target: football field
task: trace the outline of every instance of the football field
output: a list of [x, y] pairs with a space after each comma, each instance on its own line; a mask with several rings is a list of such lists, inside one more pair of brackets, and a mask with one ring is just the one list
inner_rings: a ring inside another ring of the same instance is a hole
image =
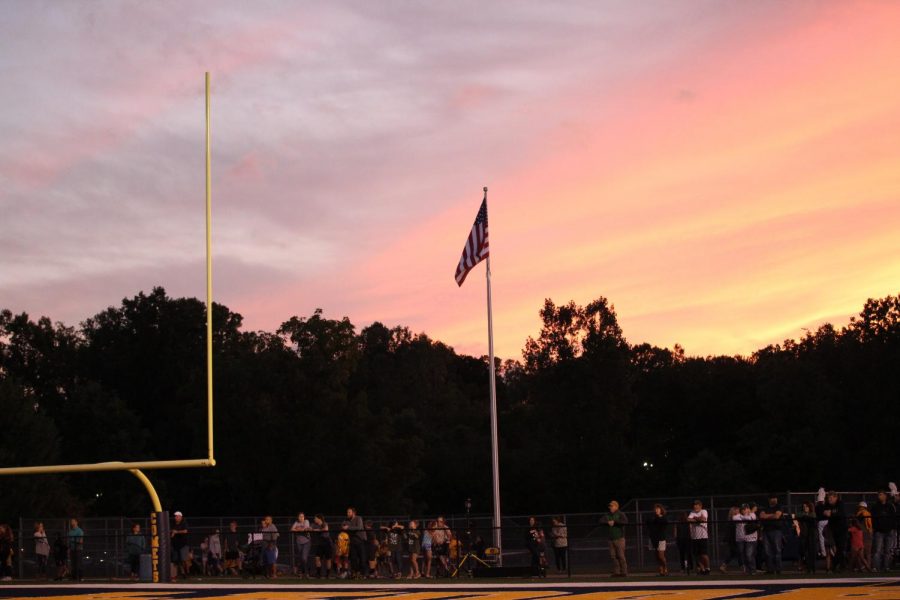
[[774, 581], [744, 580], [708, 582], [698, 581], [664, 582], [648, 581], [605, 582], [492, 584], [474, 583], [421, 585], [415, 584], [387, 584], [299, 585], [271, 583], [193, 583], [184, 585], [109, 583], [66, 585], [39, 585], [35, 584], [7, 585], [0, 587], [0, 598], [56, 598], [68, 600], [94, 600], [123, 598], [145, 600], [161, 599], [172, 600], [199, 598], [313, 600], [541, 600], [545, 599], [590, 600], [638, 600], [642, 599], [679, 600], [713, 600], [763, 598], [778, 598], [786, 600], [823, 600], [849, 598], [869, 598], [881, 600], [900, 600], [900, 578], [847, 578], [843, 579], [801, 579]]

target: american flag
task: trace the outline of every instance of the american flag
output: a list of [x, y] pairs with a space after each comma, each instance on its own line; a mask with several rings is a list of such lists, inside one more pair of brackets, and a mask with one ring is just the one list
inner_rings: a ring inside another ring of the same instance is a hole
[[456, 281], [460, 287], [465, 280], [470, 270], [489, 256], [487, 201], [486, 196], [482, 203], [462, 253], [455, 275]]

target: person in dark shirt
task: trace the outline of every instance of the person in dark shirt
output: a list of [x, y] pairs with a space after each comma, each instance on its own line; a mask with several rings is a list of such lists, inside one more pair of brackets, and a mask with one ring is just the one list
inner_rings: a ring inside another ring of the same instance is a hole
[[535, 574], [542, 577], [546, 576], [544, 566], [545, 540], [545, 535], [540, 523], [534, 516], [529, 517], [528, 527], [525, 531], [524, 538], [524, 543], [531, 556], [531, 566]]
[[832, 563], [832, 569], [836, 572], [842, 570], [845, 565], [845, 556], [847, 545], [848, 526], [847, 517], [838, 493], [832, 491], [828, 493], [825, 506], [824, 513], [828, 520], [828, 528], [834, 540], [834, 557]]
[[350, 545], [350, 561], [351, 571], [354, 577], [367, 577], [368, 565], [366, 545], [367, 539], [367, 535], [363, 518], [358, 515], [354, 507], [349, 507], [346, 512], [348, 523], [349, 521]]
[[694, 565], [694, 559], [691, 546], [690, 525], [688, 521], [688, 512], [682, 512], [675, 527], [676, 542], [678, 550], [680, 567], [683, 573], [689, 574], [693, 571]]
[[173, 571], [172, 578], [174, 582], [179, 571], [186, 580], [189, 573], [189, 563], [188, 526], [182, 512], [176, 511], [174, 514], [174, 520], [170, 530], [172, 549], [172, 562], [176, 567]]
[[816, 558], [818, 542], [817, 516], [811, 502], [807, 501], [802, 504], [801, 512], [796, 514], [795, 517], [799, 527], [799, 549], [801, 564], [807, 573], [815, 573], [816, 567]]
[[668, 525], [669, 525], [665, 509], [661, 504], [654, 504], [654, 515], [647, 524], [648, 533], [650, 541], [651, 550], [655, 552], [658, 565], [658, 574], [661, 576], [668, 576], [666, 553], [666, 542]]
[[769, 498], [768, 506], [761, 511], [759, 518], [763, 529], [767, 571], [769, 573], [780, 574], [782, 569], [783, 527], [782, 519], [783, 513], [777, 497], [773, 495]]
[[316, 514], [311, 525], [312, 540], [316, 571], [316, 578], [324, 576], [327, 580], [330, 576], [334, 551], [333, 542], [330, 536], [329, 527], [322, 514]]
[[873, 537], [872, 552], [873, 556], [872, 569], [878, 571], [887, 572], [890, 563], [892, 531], [895, 527], [897, 517], [895, 505], [889, 501], [886, 492], [882, 491], [878, 493], [877, 501], [871, 507], [873, 530]]
[[225, 572], [237, 576], [241, 568], [240, 540], [237, 522], [231, 521], [228, 529], [222, 536], [223, 540], [224, 566]]
[[67, 573], [67, 561], [69, 552], [69, 548], [63, 535], [58, 532], [55, 539], [53, 549], [53, 554], [56, 567], [56, 575], [54, 579], [56, 581], [62, 581], [65, 577]]

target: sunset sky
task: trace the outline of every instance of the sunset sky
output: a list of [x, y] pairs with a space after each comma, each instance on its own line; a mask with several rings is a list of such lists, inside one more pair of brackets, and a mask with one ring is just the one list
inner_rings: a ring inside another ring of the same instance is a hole
[[347, 316], [360, 328], [375, 320], [423, 331], [465, 353], [487, 352], [484, 265], [477, 266], [460, 289], [452, 277], [486, 185], [489, 197], [496, 347], [499, 358], [518, 358], [527, 336], [539, 333], [538, 312], [545, 298], [585, 304], [602, 295], [614, 304], [629, 342], [684, 346], [688, 355], [744, 354], [827, 321], [843, 324], [868, 299], [900, 291], [900, 2], [633, 1], [55, 2], [0, 0], [0, 307], [74, 324], [138, 292], [162, 284], [172, 296], [204, 296], [203, 72], [212, 72], [215, 299], [244, 316], [246, 328], [272, 330], [293, 315], [306, 316], [319, 306], [329, 318]]

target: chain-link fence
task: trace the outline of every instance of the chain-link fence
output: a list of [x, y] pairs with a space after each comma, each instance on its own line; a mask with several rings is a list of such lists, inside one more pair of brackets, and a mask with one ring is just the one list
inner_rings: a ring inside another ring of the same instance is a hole
[[[491, 552], [494, 532], [489, 515], [448, 515], [445, 520], [447, 548], [432, 547], [429, 576], [465, 576], [486, 563], [493, 567], [501, 563], [511, 572], [531, 576], [530, 566], [544, 563], [547, 575], [571, 577], [611, 574], [613, 568], [604, 513], [598, 513], [504, 516], [501, 529], [502, 555], [499, 560]], [[265, 571], [249, 572], [241, 561], [227, 569], [225, 564], [226, 538], [237, 540], [242, 560], [255, 545], [271, 546], [276, 555], [274, 571], [280, 576], [342, 576], [339, 553], [341, 526], [346, 516], [325, 516], [331, 549], [317, 558], [316, 546], [304, 551], [301, 541], [318, 545], [321, 532], [291, 533], [294, 516], [277, 516], [272, 519], [278, 533], [277, 540], [262, 541], [260, 516], [194, 517], [187, 515], [187, 559], [189, 576], [199, 577], [264, 575]], [[678, 521], [692, 508], [694, 498], [633, 499], [620, 508], [629, 523], [623, 527], [625, 559], [631, 572], [652, 571], [657, 567], [655, 549], [649, 549], [648, 524], [653, 515], [656, 502], [666, 507], [670, 524], [666, 531], [667, 557], [671, 573], [684, 566], [678, 555], [692, 552], [683, 546], [686, 523]], [[149, 517], [82, 518], [83, 548], [78, 558], [83, 579], [129, 578], [133, 565], [128, 552], [133, 551], [132, 526], [138, 523], [144, 536], [149, 530]], [[23, 579], [58, 576], [64, 567], [71, 575], [72, 557], [68, 519], [20, 518], [18, 524], [13, 573]], [[363, 518], [371, 528], [367, 533], [365, 550], [379, 576], [390, 577], [399, 569], [404, 577], [411, 575], [410, 553], [403, 534], [399, 547], [388, 538], [389, 529], [395, 521], [407, 528], [412, 515], [381, 515]], [[768, 498], [757, 494], [699, 497], [708, 513], [709, 560], [715, 569], [729, 556], [730, 507], [753, 501], [765, 508]], [[786, 517], [783, 522], [785, 571], [798, 564], [800, 554], [790, 515], [799, 511], [801, 502], [815, 499], [815, 493], [792, 493], [777, 494]], [[42, 570], [32, 532], [37, 522], [42, 522], [50, 548], [47, 568]], [[876, 494], [871, 492], [841, 493], [846, 515], [854, 515], [860, 500], [874, 502]], [[890, 543], [893, 565], [899, 552], [896, 529]], [[423, 548], [416, 561], [423, 576], [426, 571], [426, 554]], [[423, 533], [434, 519], [417, 518]], [[60, 539], [69, 549], [57, 553]], [[324, 555], [332, 557], [327, 569]], [[537, 530], [544, 535], [535, 540]], [[538, 522], [530, 526], [531, 516]]]

